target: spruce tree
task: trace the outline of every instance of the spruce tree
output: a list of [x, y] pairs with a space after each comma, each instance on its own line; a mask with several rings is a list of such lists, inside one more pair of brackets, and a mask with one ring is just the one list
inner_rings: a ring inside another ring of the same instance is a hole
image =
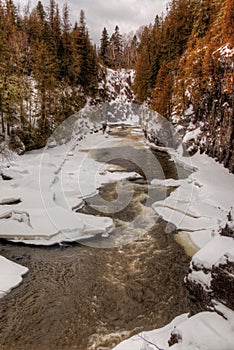
[[110, 45], [109, 36], [106, 28], [104, 27], [102, 34], [101, 40], [101, 44], [99, 54], [99, 56], [101, 60], [104, 64], [104, 65], [109, 66], [110, 62], [109, 61], [109, 57]]
[[150, 96], [151, 92], [151, 64], [149, 48], [150, 36], [150, 31], [148, 27], [145, 27], [142, 34], [141, 40], [138, 51], [138, 55], [136, 65], [136, 73], [133, 88], [134, 94], [135, 92], [136, 97], [139, 102], [143, 102]]
[[83, 88], [86, 93], [91, 93], [93, 94], [97, 87], [98, 66], [96, 53], [90, 41], [88, 33], [85, 22], [85, 15], [82, 9], [80, 15], [80, 20], [79, 25], [76, 23], [72, 32], [72, 51], [73, 59], [72, 70], [70, 74], [72, 79], [73, 83], [79, 84]]
[[123, 60], [123, 47], [122, 36], [120, 33], [119, 27], [116, 24], [115, 30], [110, 39], [110, 52], [111, 64], [112, 68], [116, 69], [121, 67]]

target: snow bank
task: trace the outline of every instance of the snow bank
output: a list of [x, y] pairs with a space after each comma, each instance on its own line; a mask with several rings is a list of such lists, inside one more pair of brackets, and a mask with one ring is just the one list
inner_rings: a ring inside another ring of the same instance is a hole
[[234, 176], [227, 171], [221, 164], [215, 162], [215, 160], [205, 155], [196, 154], [192, 157], [183, 157], [179, 151], [170, 150], [171, 155], [174, 160], [181, 165], [195, 169], [197, 170], [189, 176], [187, 180], [177, 180], [178, 187], [170, 196], [163, 201], [154, 203], [153, 207], [157, 213], [163, 217], [167, 221], [173, 223], [177, 227], [179, 231], [183, 231], [187, 233], [198, 247], [202, 247], [207, 240], [204, 241], [203, 235], [211, 239], [216, 235], [219, 228], [224, 227], [227, 221], [227, 215], [231, 207], [234, 203], [232, 192], [234, 185]]
[[219, 349], [231, 350], [233, 349], [234, 339], [234, 312], [229, 310], [225, 316], [227, 316], [227, 320], [221, 316], [216, 313], [212, 312], [203, 312], [196, 315], [183, 322], [177, 326], [174, 333], [178, 338], [178, 343], [173, 345], [168, 349], [173, 350], [193, 350], [197, 349], [202, 350], [221, 350]]
[[187, 319], [187, 315], [183, 314], [174, 319], [171, 323], [164, 327], [159, 329], [147, 332], [143, 332], [137, 335], [136, 335], [129, 339], [124, 341], [115, 347], [113, 350], [146, 350], [157, 349], [164, 350], [168, 349], [168, 340], [172, 331], [173, 331], [176, 326]]
[[[218, 350], [222, 349], [229, 350], [233, 350], [234, 338], [234, 313], [228, 309], [222, 309], [225, 315], [226, 319], [214, 312], [202, 312], [187, 319], [186, 315], [182, 315], [176, 318], [168, 325], [160, 329], [148, 332], [144, 332], [129, 339], [116, 346], [113, 350], [152, 350], [154, 349], [163, 350]], [[169, 346], [168, 342], [171, 337], [172, 341], [171, 346]], [[170, 336], [172, 332], [173, 337]], [[178, 342], [176, 343], [172, 344], [174, 342]]]

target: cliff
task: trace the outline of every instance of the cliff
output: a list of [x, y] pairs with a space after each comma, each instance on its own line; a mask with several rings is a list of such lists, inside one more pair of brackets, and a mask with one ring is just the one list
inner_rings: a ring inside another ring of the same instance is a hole
[[[216, 78], [207, 76], [203, 76], [203, 80], [207, 79], [209, 83], [205, 84], [199, 93], [195, 89], [199, 84], [198, 78], [194, 78], [192, 82], [184, 77], [183, 88], [187, 89], [184, 96], [187, 100], [187, 108], [183, 111], [180, 103], [181, 97], [181, 93], [180, 88], [174, 95], [174, 110], [172, 114], [172, 122], [176, 128], [180, 127], [180, 133], [184, 147], [190, 155], [198, 151], [205, 152], [210, 156], [214, 158], [230, 170], [234, 174], [234, 121], [233, 117], [234, 113], [233, 101], [234, 97], [233, 92], [234, 77], [233, 73], [234, 57], [234, 49], [227, 44], [212, 52], [211, 56], [215, 62], [216, 70], [218, 73]], [[194, 55], [194, 52], [187, 52], [185, 56]], [[176, 86], [178, 87], [182, 83], [177, 81]], [[206, 54], [206, 49], [203, 47], [204, 54]]]

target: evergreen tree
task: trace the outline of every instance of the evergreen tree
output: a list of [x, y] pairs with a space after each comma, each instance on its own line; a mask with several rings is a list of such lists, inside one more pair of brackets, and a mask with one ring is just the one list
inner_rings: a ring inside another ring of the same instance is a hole
[[150, 35], [150, 31], [148, 27], [145, 27], [142, 36], [138, 51], [138, 55], [136, 65], [136, 73], [133, 88], [133, 90], [135, 94], [138, 101], [141, 102], [145, 101], [149, 96], [150, 98], [151, 90], [151, 63], [149, 46], [150, 40], [149, 41]]
[[120, 33], [119, 27], [116, 24], [115, 30], [110, 39], [110, 54], [111, 64], [112, 68], [116, 69], [121, 67], [123, 60], [123, 47], [122, 36]]
[[172, 72], [168, 66], [165, 61], [161, 64], [161, 67], [157, 76], [156, 83], [152, 98], [151, 104], [152, 108], [166, 118], [169, 119], [171, 115], [172, 109], [172, 103], [173, 83]]
[[231, 0], [226, 0], [226, 4], [224, 10], [224, 14], [222, 30], [224, 38], [225, 38], [233, 48], [234, 44], [234, 2]]
[[69, 81], [69, 76], [68, 78], [69, 72], [69, 67], [71, 67], [72, 63], [72, 50], [71, 33], [70, 35], [71, 29], [71, 24], [69, 18], [69, 11], [68, 6], [66, 3], [63, 7], [62, 26], [62, 31], [60, 47], [59, 54], [60, 52], [60, 75], [62, 79], [67, 79], [65, 80]]
[[80, 19], [79, 26], [76, 22], [72, 34], [72, 48], [73, 62], [71, 76], [73, 83], [79, 84], [83, 88], [86, 93], [94, 93], [97, 86], [98, 67], [96, 53], [90, 41], [87, 29], [86, 28], [84, 11], [82, 10], [80, 14]]
[[102, 34], [101, 40], [101, 44], [99, 54], [99, 56], [101, 60], [104, 64], [104, 65], [109, 66], [110, 62], [109, 61], [109, 57], [110, 45], [109, 36], [106, 28], [104, 27]]

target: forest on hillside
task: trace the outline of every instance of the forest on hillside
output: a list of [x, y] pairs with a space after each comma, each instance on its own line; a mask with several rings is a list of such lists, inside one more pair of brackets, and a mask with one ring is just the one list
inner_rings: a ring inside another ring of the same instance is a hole
[[[59, 123], [84, 106], [88, 98], [93, 101], [106, 99], [105, 93], [99, 91], [100, 82], [105, 82], [105, 69], [110, 68], [116, 70], [122, 68], [135, 68], [135, 78], [133, 89], [138, 103], [147, 102], [152, 108], [171, 121], [182, 120], [188, 125], [192, 121], [195, 126], [199, 125], [203, 130], [202, 137], [205, 151], [225, 164], [234, 172], [233, 138], [234, 134], [233, 118], [233, 110], [234, 22], [234, 0], [172, 0], [168, 5], [165, 13], [156, 16], [154, 23], [141, 28], [135, 33], [123, 36], [117, 24], [111, 36], [105, 27], [100, 35], [100, 47], [93, 46], [86, 23], [84, 10], [80, 11], [78, 23], [72, 25], [69, 18], [69, 8], [66, 3], [61, 10], [55, 0], [50, 0], [49, 6], [45, 8], [40, 0], [31, 11], [28, 6], [23, 11], [18, 9], [12, 0], [0, 1], [0, 123], [1, 141], [9, 137], [15, 142], [20, 139], [27, 149], [43, 146], [47, 138]], [[194, 112], [186, 117], [188, 108]]]
[[227, 45], [232, 49], [234, 45], [234, 2], [230, 0], [172, 0], [168, 6], [167, 15], [156, 16], [154, 24], [145, 27], [142, 36], [138, 52], [134, 90], [139, 102], [143, 102], [149, 97], [153, 108], [163, 115], [169, 118], [172, 114], [174, 105], [178, 105], [178, 101], [174, 102], [173, 99], [180, 99], [180, 107], [184, 111], [187, 107], [190, 99], [194, 106], [198, 107], [204, 91], [210, 88], [215, 95], [218, 91], [220, 82], [225, 78], [225, 84], [223, 88], [227, 94], [231, 94], [233, 86], [233, 71], [231, 65], [221, 66], [219, 60], [220, 54], [217, 50], [223, 45]]
[[0, 1], [0, 124], [1, 140], [9, 138], [15, 143], [20, 139], [28, 149], [42, 146], [55, 127], [65, 119], [82, 108], [86, 102], [87, 97], [94, 98], [98, 93], [98, 82], [103, 79], [104, 65], [114, 69], [133, 66], [135, 62], [137, 41], [136, 36], [123, 38], [117, 25], [114, 32], [110, 37], [105, 27], [101, 37], [101, 43], [98, 49], [92, 44], [86, 24], [85, 14], [82, 9], [78, 15], [79, 22], [72, 25], [69, 18], [69, 6], [65, 3], [61, 12], [55, 0], [50, 0], [49, 6], [45, 8], [40, 0], [31, 11], [28, 5], [24, 10], [19, 10], [12, 0]]
[[133, 88], [138, 102], [147, 101], [153, 109], [185, 130], [191, 130], [196, 128], [199, 132], [199, 138], [193, 142], [198, 144], [189, 149], [204, 151], [224, 164], [230, 171], [234, 172], [234, 121], [233, 117], [234, 85], [234, 0], [172, 0], [168, 6], [167, 15], [157, 16], [153, 25], [146, 26], [143, 31], [137, 55], [135, 82]]

